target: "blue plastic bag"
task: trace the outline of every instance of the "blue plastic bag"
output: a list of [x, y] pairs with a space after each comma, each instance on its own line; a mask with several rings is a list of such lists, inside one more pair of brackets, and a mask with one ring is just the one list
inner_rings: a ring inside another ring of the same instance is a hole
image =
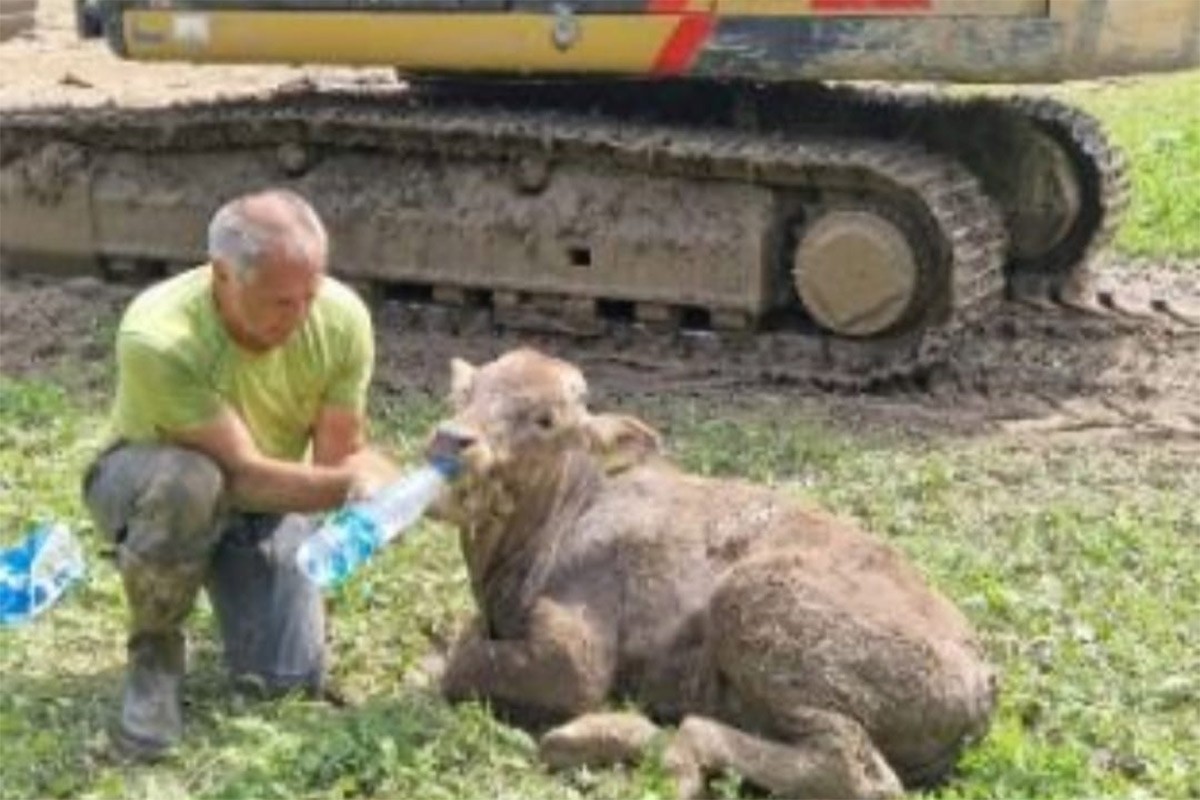
[[26, 621], [39, 614], [58, 600], [70, 585], [82, 577], [85, 570], [82, 549], [78, 541], [63, 524], [42, 524], [32, 529], [18, 545], [0, 551], [0, 624], [11, 625]]

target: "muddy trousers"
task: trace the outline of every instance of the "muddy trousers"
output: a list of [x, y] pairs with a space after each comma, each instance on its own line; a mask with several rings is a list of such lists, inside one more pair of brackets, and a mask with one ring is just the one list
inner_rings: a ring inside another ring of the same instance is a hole
[[[106, 451], [90, 467], [84, 481], [84, 498], [100, 532], [116, 546], [117, 561], [123, 580], [130, 618], [129, 663], [122, 728], [138, 731], [137, 708], [129, 709], [131, 695], [178, 695], [176, 676], [182, 677], [184, 660], [182, 627], [202, 586], [207, 590], [223, 638], [225, 662], [235, 678], [249, 680], [270, 692], [296, 688], [319, 689], [325, 673], [325, 618], [320, 593], [295, 567], [295, 551], [313, 527], [310, 516], [227, 513], [223, 474], [213, 461], [197, 452], [171, 446], [123, 444]], [[150, 707], [151, 727], [177, 733], [173, 711]], [[171, 676], [171, 685], [163, 689], [161, 675]], [[138, 681], [159, 687], [139, 690]], [[151, 730], [148, 742], [162, 739]]]

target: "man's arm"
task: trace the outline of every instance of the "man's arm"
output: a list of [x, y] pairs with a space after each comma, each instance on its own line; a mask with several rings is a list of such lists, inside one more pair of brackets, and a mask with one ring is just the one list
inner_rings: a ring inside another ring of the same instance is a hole
[[314, 464], [295, 463], [265, 456], [258, 448], [242, 420], [227, 407], [211, 422], [197, 427], [170, 433], [169, 438], [176, 443], [197, 449], [215, 460], [225, 470], [229, 492], [236, 506], [252, 510], [282, 512], [312, 512], [325, 510], [341, 504], [354, 489], [365, 484], [379, 485], [390, 476], [382, 475], [382, 465], [371, 460], [353, 457], [353, 452], [334, 463]]
[[313, 464], [331, 467], [346, 465], [359, 469], [369, 480], [358, 481], [349, 487], [348, 494], [351, 499], [368, 496], [398, 474], [394, 463], [377, 451], [367, 446], [365, 407], [374, 361], [374, 334], [369, 312], [360, 297], [346, 289], [342, 308], [346, 316], [338, 345], [331, 349], [339, 356], [312, 430]]
[[348, 407], [326, 405], [320, 409], [313, 430], [313, 462], [318, 465], [335, 466], [343, 463], [346, 459], [366, 448], [366, 426], [363, 413]]
[[346, 465], [359, 469], [367, 480], [355, 482], [348, 490], [349, 497], [353, 499], [368, 496], [385, 482], [398, 476], [398, 471], [394, 463], [380, 452], [368, 446], [366, 432], [366, 421], [362, 413], [350, 407], [327, 405], [319, 411], [313, 434], [313, 464], [332, 467]]

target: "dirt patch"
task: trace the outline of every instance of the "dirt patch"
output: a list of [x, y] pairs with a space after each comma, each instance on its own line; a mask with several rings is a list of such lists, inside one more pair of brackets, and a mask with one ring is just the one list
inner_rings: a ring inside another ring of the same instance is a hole
[[0, 373], [10, 376], [39, 377], [67, 382], [71, 388], [85, 391], [106, 388], [113, 370], [112, 339], [121, 311], [135, 291], [134, 287], [106, 285], [96, 278], [79, 278], [62, 281], [17, 278], [6, 269], [0, 287]]
[[[940, 393], [939, 385], [951, 384], [964, 405], [978, 404], [984, 413], [980, 421], [994, 422], [1009, 433], [1037, 435], [1106, 436], [1115, 430], [1197, 439], [1200, 435], [1200, 328], [1159, 320], [1142, 320], [1119, 316], [1100, 318], [1065, 310], [1043, 310], [1010, 304], [962, 343], [944, 377], [932, 387], [935, 395]], [[1197, 279], [1149, 265], [1134, 278], [1161, 296], [1200, 296]], [[951, 403], [946, 412], [959, 412], [957, 403]], [[972, 389], [980, 395], [972, 401]]]
[[[644, 397], [689, 396], [713, 406], [807, 405], [852, 427], [882, 427], [922, 435], [945, 433], [966, 435], [1002, 432], [1033, 437], [1137, 435], [1200, 443], [1200, 330], [1163, 321], [1091, 316], [1062, 309], [1044, 310], [1010, 303], [962, 338], [949, 362], [918, 382], [886, 387], [875, 394], [829, 394], [812, 385], [783, 383], [771, 377], [773, 365], [751, 346], [732, 349], [708, 346], [702, 337], [651, 337], [619, 350], [585, 341], [484, 331], [452, 336], [427, 321], [423, 327], [407, 328], [394, 306], [379, 309], [381, 384], [395, 390], [443, 391], [451, 356], [483, 360], [518, 344], [533, 344], [581, 364], [599, 402], [636, 401]], [[1138, 274], [1163, 293], [1200, 295], [1200, 282], [1159, 267]]]
[[[382, 301], [374, 307], [379, 340], [378, 388], [385, 393], [444, 393], [452, 356], [481, 362], [517, 345], [532, 345], [580, 363], [588, 376], [598, 403], [613, 404], [671, 397], [692, 397], [719, 415], [723, 407], [807, 406], [850, 427], [886, 428], [918, 435], [1004, 433], [1037, 441], [1048, 437], [1107, 438], [1133, 435], [1180, 443], [1200, 443], [1200, 330], [1120, 318], [1096, 318], [1062, 310], [1046, 311], [1010, 304], [963, 339], [950, 362], [918, 384], [892, 387], [878, 394], [827, 394], [812, 386], [782, 384], [767, 375], [770, 364], [758, 361], [752, 346], [733, 350], [708, 347], [702, 338], [648, 336], [621, 348], [582, 339], [508, 332], [482, 321], [465, 328], [458, 317], [393, 301]], [[84, 277], [57, 281], [14, 274], [10, 268], [0, 290], [0, 371], [11, 376], [48, 376], [85, 391], [100, 391], [112, 383], [111, 339], [121, 310], [137, 289]], [[1163, 269], [1139, 273], [1142, 279], [1159, 284], [1162, 291], [1200, 291], [1197, 280]]]
[[[663, 397], [695, 397], [715, 414], [729, 406], [803, 405], [850, 426], [906, 430], [917, 434], [1001, 432], [1036, 442], [1059, 438], [1150, 436], [1174, 443], [1200, 440], [1200, 332], [1158, 322], [1139, 323], [1009, 305], [963, 338], [951, 362], [917, 385], [891, 387], [881, 395], [827, 395], [809, 385], [789, 385], [769, 376], [770, 355], [754, 345], [720, 347], [704, 336], [667, 337], [630, 335], [623, 345], [509, 332], [389, 301], [376, 306], [380, 341], [379, 387], [386, 392], [443, 392], [452, 356], [483, 360], [518, 344], [533, 344], [582, 364], [601, 403]], [[124, 62], [113, 56], [102, 42], [76, 40], [71, 0], [41, 0], [36, 29], [0, 45], [0, 108], [33, 105], [139, 105], [263, 93], [287, 84], [350, 85], [394, 83], [390, 70], [189, 66]], [[0, 371], [9, 375], [44, 375], [88, 391], [106, 388], [111, 382], [111, 339], [120, 311], [135, 289], [87, 279], [48, 281], [16, 275], [17, 264], [8, 264], [0, 288]], [[1143, 263], [1136, 276], [1150, 294], [1200, 296], [1200, 270], [1179, 271]]]

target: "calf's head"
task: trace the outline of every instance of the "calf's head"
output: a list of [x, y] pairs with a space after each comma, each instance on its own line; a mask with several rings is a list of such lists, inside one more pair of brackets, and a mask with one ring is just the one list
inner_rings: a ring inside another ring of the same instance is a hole
[[479, 367], [458, 359], [451, 361], [451, 418], [439, 424], [427, 448], [429, 457], [456, 462], [461, 473], [454, 490], [439, 510], [443, 516], [460, 523], [485, 509], [492, 515], [515, 509], [502, 506], [529, 503], [568, 477], [572, 469], [596, 468], [608, 473], [641, 461], [659, 451], [659, 436], [645, 424], [629, 416], [591, 413], [586, 404], [587, 384], [578, 367], [530, 349], [518, 349]]

